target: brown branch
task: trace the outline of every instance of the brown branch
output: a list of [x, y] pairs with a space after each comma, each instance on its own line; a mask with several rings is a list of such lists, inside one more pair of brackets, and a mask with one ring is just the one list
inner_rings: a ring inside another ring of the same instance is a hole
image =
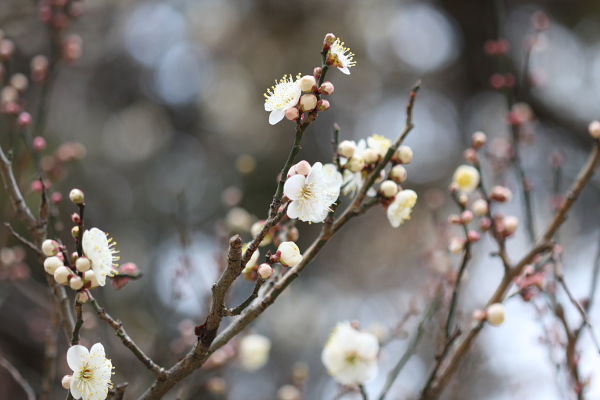
[[99, 317], [110, 325], [115, 331], [116, 335], [120, 338], [122, 342], [138, 359], [143, 365], [157, 376], [157, 379], [161, 379], [164, 374], [164, 369], [158, 365], [140, 349], [134, 341], [129, 337], [124, 329], [121, 321], [113, 319], [97, 302], [89, 293], [91, 303]]
[[[365, 212], [375, 204], [368, 203], [362, 206], [361, 204], [369, 186], [373, 184], [380, 171], [390, 159], [413, 127], [412, 118], [412, 112], [416, 95], [419, 88], [418, 83], [413, 89], [407, 108], [407, 124], [394, 144], [388, 151], [384, 159], [385, 163], [381, 162], [369, 176], [363, 188], [355, 200], [338, 220], [328, 229], [325, 225], [317, 238], [304, 253], [302, 261], [297, 265], [293, 267], [260, 297], [244, 310], [239, 318], [235, 320], [213, 340], [208, 348], [203, 340], [196, 344], [186, 356], [166, 372], [164, 379], [156, 381], [140, 398], [140, 400], [159, 399], [181, 380], [203, 365], [212, 353], [227, 343], [244, 329], [268, 308], [278, 297], [300, 274], [312, 261], [333, 235], [351, 219]], [[270, 228], [268, 220], [263, 229], [249, 246], [242, 258], [242, 267], [249, 259], [250, 250], [253, 245], [257, 246]], [[270, 219], [277, 218], [276, 212], [278, 207], [273, 207], [277, 200], [277, 193], [270, 209]], [[282, 180], [279, 184], [282, 188]]]
[[77, 301], [77, 296], [75, 296], [74, 305], [75, 312], [76, 316], [76, 323], [72, 333], [72, 337], [70, 343], [71, 346], [78, 345], [80, 340], [80, 331], [82, 327], [84, 322], [83, 315], [83, 310], [82, 312], [83, 305]]
[[14, 366], [5, 358], [0, 355], [0, 365], [8, 371], [13, 378], [22, 388], [26, 395], [28, 400], [36, 400], [35, 394], [29, 383], [28, 383]]
[[248, 307], [252, 302], [252, 301], [258, 297], [259, 291], [265, 280], [260, 278], [256, 282], [253, 291], [247, 299], [238, 306], [234, 308], [227, 308], [223, 311], [225, 316], [235, 316], [240, 315], [242, 311]]
[[24, 245], [29, 248], [36, 253], [39, 258], [44, 257], [45, 257], [42, 252], [38, 247], [22, 236], [15, 231], [9, 223], [5, 222], [4, 226], [5, 225], [13, 236], [20, 242]]
[[[520, 261], [516, 266], [507, 271], [495, 292], [488, 302], [489, 305], [503, 301], [514, 279], [521, 275], [526, 265], [530, 264], [538, 254], [542, 253], [552, 248], [551, 239], [564, 221], [568, 212], [571, 208], [592, 176], [600, 160], [600, 150], [599, 141], [596, 140], [592, 151], [586, 163], [582, 168], [576, 179], [573, 183], [567, 195], [567, 199], [554, 217], [535, 247], [530, 250]], [[456, 371], [461, 360], [468, 351], [484, 325], [484, 322], [476, 322], [463, 337], [459, 342], [434, 381], [430, 389], [422, 393], [421, 400], [431, 400], [438, 399]]]
[[108, 398], [112, 400], [122, 400], [129, 383], [125, 382], [120, 384], [116, 385], [115, 389], [113, 389], [109, 390], [109, 394]]

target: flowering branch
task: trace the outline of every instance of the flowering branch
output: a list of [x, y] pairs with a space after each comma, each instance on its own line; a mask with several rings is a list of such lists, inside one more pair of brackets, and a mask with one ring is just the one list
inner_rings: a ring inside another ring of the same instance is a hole
[[[565, 219], [567, 214], [592, 176], [600, 160], [600, 151], [599, 140], [595, 140], [594, 147], [586, 163], [582, 168], [576, 179], [573, 183], [567, 195], [566, 200], [554, 217], [538, 242], [514, 267], [507, 271], [495, 292], [488, 302], [489, 305], [503, 301], [514, 279], [523, 273], [524, 268], [533, 261], [536, 256], [552, 248], [551, 239]], [[468, 331], [458, 343], [454, 351], [430, 386], [423, 391], [421, 396], [421, 400], [433, 400], [439, 397], [456, 371], [461, 360], [471, 347], [475, 339], [484, 326], [484, 321], [475, 321]]]
[[28, 400], [36, 400], [35, 394], [29, 383], [28, 383], [14, 366], [6, 359], [0, 355], [0, 364], [3, 368], [7, 370], [16, 382], [21, 386], [24, 391], [26, 395]]
[[91, 303], [99, 317], [110, 325], [115, 331], [116, 335], [120, 338], [122, 342], [138, 359], [145, 367], [151, 371], [160, 379], [164, 374], [164, 369], [158, 365], [139, 348], [135, 342], [133, 342], [124, 329], [121, 321], [115, 320], [103, 309], [93, 297], [89, 294]]

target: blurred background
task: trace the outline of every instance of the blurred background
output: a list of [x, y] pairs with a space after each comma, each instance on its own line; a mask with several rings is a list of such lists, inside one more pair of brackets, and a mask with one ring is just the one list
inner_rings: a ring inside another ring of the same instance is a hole
[[[445, 223], [448, 214], [458, 212], [446, 190], [474, 131], [487, 133], [489, 159], [483, 160], [485, 185], [504, 184], [516, 194], [513, 201], [497, 209], [523, 219], [519, 186], [513, 168], [503, 168], [501, 160], [511, 153], [506, 101], [498, 86], [499, 61], [488, 41], [497, 38], [498, 27], [506, 31], [508, 58], [516, 71], [517, 100], [528, 104], [521, 137], [524, 170], [531, 180], [537, 228], [541, 230], [551, 216], [553, 192], [567, 189], [592, 148], [586, 125], [600, 115], [600, 3], [596, 1], [506, 1], [506, 19], [494, 18], [492, 1], [286, 0], [88, 0], [77, 3], [77, 18], [70, 17], [64, 33], [81, 37], [82, 56], [58, 63], [49, 95], [47, 121], [41, 132], [48, 144], [40, 154], [42, 168], [52, 181], [49, 192], [67, 195], [74, 186], [86, 193], [86, 226], [100, 228], [116, 239], [122, 262], [135, 262], [144, 276], [118, 292], [109, 285], [93, 293], [112, 316], [122, 320], [129, 334], [160, 366], [171, 367], [197, 340], [192, 329], [206, 317], [209, 291], [221, 268], [228, 237], [237, 232], [249, 241], [251, 224], [266, 217], [279, 173], [293, 141], [294, 124], [285, 120], [271, 127], [263, 105], [263, 92], [285, 74], [309, 74], [319, 65], [323, 36], [332, 31], [353, 50], [357, 64], [348, 76], [331, 69], [326, 78], [336, 86], [330, 106], [307, 131], [298, 160], [330, 162], [333, 122], [340, 124], [342, 139], [360, 140], [376, 133], [394, 139], [403, 127], [409, 90], [418, 78], [423, 82], [415, 108], [415, 128], [406, 141], [415, 153], [404, 186], [420, 194], [413, 218], [397, 230], [390, 227], [381, 206], [351, 223], [329, 243], [318, 258], [250, 329], [272, 340], [270, 361], [257, 371], [246, 371], [235, 356], [236, 341], [222, 356], [224, 367], [198, 371], [165, 398], [251, 400], [278, 399], [277, 391], [309, 370], [303, 399], [334, 399], [340, 390], [321, 364], [320, 353], [331, 329], [340, 321], [356, 320], [389, 343], [382, 349], [379, 376], [366, 387], [374, 397], [406, 347], [420, 317], [410, 315], [400, 329], [395, 329], [411, 310], [424, 310], [438, 279], [452, 275], [461, 259], [446, 252], [448, 239], [462, 231]], [[533, 305], [514, 298], [507, 302], [507, 322], [499, 328], [486, 327], [446, 393], [444, 399], [565, 399], [571, 391], [563, 370], [552, 364], [563, 359], [560, 326]], [[16, 366], [39, 394], [50, 311], [43, 267], [1, 227], [0, 232], [0, 352]], [[587, 297], [598, 245], [600, 183], [596, 177], [585, 192], [561, 231], [566, 279], [577, 298]], [[0, 28], [14, 44], [14, 53], [5, 63], [4, 85], [15, 72], [32, 76], [31, 58], [51, 54], [51, 34], [35, 1], [1, 0]], [[151, 384], [152, 377], [87, 305], [82, 344], [103, 343], [116, 368], [113, 383], [130, 382], [126, 398], [135, 398]], [[498, 259], [488, 257], [495, 244], [486, 237], [476, 247], [461, 299], [458, 321], [466, 325], [473, 310], [484, 306], [504, 272]], [[391, 400], [417, 397], [431, 369], [445, 313], [428, 326], [426, 337], [390, 392]], [[40, 205], [34, 182], [37, 174], [24, 148], [16, 146], [18, 180], [33, 210]], [[580, 340], [582, 375], [590, 378], [589, 398], [600, 398], [598, 360], [586, 332]], [[70, 233], [73, 204], [65, 201], [53, 203], [50, 233], [73, 247]], [[58, 332], [57, 375], [51, 399], [65, 398], [59, 378], [70, 372], [66, 364], [67, 342]], [[42, 88], [32, 80], [19, 103], [37, 119]], [[523, 225], [507, 245], [513, 261], [530, 248]], [[0, 368], [0, 398], [26, 398], [5, 371]], [[253, 284], [240, 279], [234, 286], [227, 305], [236, 306], [251, 292]], [[3, 192], [0, 196], [0, 212], [19, 232], [26, 234]], [[302, 251], [318, 233], [319, 226], [298, 223]], [[549, 26], [532, 41], [538, 11], [547, 12]], [[552, 152], [563, 158], [559, 176], [549, 162]], [[2, 129], [0, 143], [7, 150], [13, 141]], [[600, 324], [600, 307], [592, 307], [591, 320]], [[577, 312], [567, 306], [567, 318], [577, 323]], [[521, 74], [530, 47], [529, 74]], [[356, 400], [360, 395], [351, 393], [339, 398]]]

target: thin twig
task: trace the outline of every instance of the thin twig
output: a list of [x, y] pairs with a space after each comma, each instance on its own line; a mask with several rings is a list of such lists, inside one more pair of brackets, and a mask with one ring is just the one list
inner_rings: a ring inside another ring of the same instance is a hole
[[78, 302], [77, 299], [78, 296], [75, 296], [74, 304], [74, 308], [76, 317], [76, 323], [72, 335], [71, 342], [71, 346], [78, 345], [80, 341], [80, 331], [82, 327], [84, 322], [82, 309], [83, 307], [82, 303]]
[[33, 251], [39, 256], [37, 257], [45, 257], [40, 249], [34, 244], [16, 232], [8, 222], [5, 222], [4, 224], [15, 238], [24, 245], [29, 248]]
[[128, 382], [124, 382], [124, 383], [117, 384], [114, 389], [110, 389], [108, 398], [112, 400], [122, 400], [129, 383]]
[[430, 304], [427, 310], [419, 324], [416, 331], [401, 358], [392, 371], [388, 375], [386, 382], [379, 397], [379, 400], [384, 400], [395, 381], [404, 367], [413, 355], [425, 331], [425, 327], [435, 314], [441, 305], [442, 291], [438, 290], [436, 295]]
[[368, 400], [368, 396], [366, 392], [365, 388], [363, 384], [361, 384], [358, 386], [363, 399], [364, 400]]
[[159, 378], [160, 380], [164, 373], [164, 369], [158, 365], [140, 349], [134, 341], [129, 337], [124, 329], [121, 321], [115, 320], [102, 308], [94, 298], [90, 298], [90, 302], [101, 319], [108, 323], [113, 329], [122, 342], [138, 359], [145, 367], [151, 371]]
[[13, 378], [22, 388], [26, 395], [28, 400], [36, 400], [35, 393], [30, 385], [23, 377], [19, 372], [7, 359], [0, 355], [0, 365], [8, 371]]
[[234, 308], [226, 308], [223, 312], [225, 316], [235, 316], [240, 315], [243, 310], [245, 309], [251, 304], [253, 300], [257, 298], [259, 291], [265, 280], [260, 277], [256, 282], [253, 291], [247, 299], [238, 306]]

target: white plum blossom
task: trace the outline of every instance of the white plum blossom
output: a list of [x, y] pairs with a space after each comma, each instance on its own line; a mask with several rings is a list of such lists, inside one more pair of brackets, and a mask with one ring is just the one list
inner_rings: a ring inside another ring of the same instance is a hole
[[86, 347], [79, 345], [75, 345], [70, 347], [67, 352], [67, 362], [73, 373], [70, 383], [70, 390], [72, 395], [75, 399], [94, 400], [103, 400], [107, 397], [108, 389], [113, 387], [110, 380], [112, 372], [112, 362], [106, 358], [104, 348], [101, 343], [95, 343], [89, 352]]
[[112, 276], [114, 273], [113, 266], [116, 266], [115, 262], [120, 258], [114, 254], [119, 253], [113, 248], [116, 243], [112, 242], [112, 238], [108, 239], [106, 233], [97, 228], [93, 228], [90, 230], [86, 230], [83, 235], [82, 242], [83, 251], [85, 255], [91, 263], [91, 267], [97, 279], [100, 286], [105, 286], [106, 276]]
[[475, 191], [479, 186], [480, 180], [480, 175], [478, 170], [474, 167], [467, 165], [460, 165], [456, 170], [453, 177], [453, 181], [457, 184], [460, 190], [465, 193], [471, 193]]
[[370, 137], [366, 139], [369, 147], [377, 152], [379, 156], [383, 158], [392, 144], [391, 140], [383, 136], [374, 134]]
[[323, 350], [322, 355], [322, 361], [329, 373], [340, 383], [344, 385], [360, 385], [370, 380], [375, 377], [378, 371], [377, 358], [379, 351], [379, 343], [377, 337], [371, 333], [359, 331], [351, 326], [350, 322], [343, 322], [337, 324]]
[[239, 346], [239, 357], [242, 367], [248, 371], [254, 371], [259, 369], [267, 363], [271, 346], [271, 340], [265, 336], [257, 334], [251, 334], [241, 338]]
[[288, 207], [287, 214], [291, 219], [300, 219], [301, 221], [318, 223], [324, 221], [327, 215], [331, 210], [331, 206], [338, 199], [342, 183], [342, 176], [333, 164], [327, 164], [323, 166], [320, 162], [316, 162], [312, 167], [310, 172], [307, 177], [300, 175], [291, 176], [285, 183], [284, 188], [284, 194], [292, 201]]
[[303, 257], [297, 245], [293, 242], [289, 241], [290, 242], [284, 242], [279, 245], [277, 251], [280, 261], [283, 265], [289, 267], [293, 267], [297, 265], [302, 261]]
[[269, 118], [269, 122], [272, 126], [283, 119], [287, 110], [297, 105], [301, 96], [302, 92], [297, 78], [295, 81], [292, 75], [285, 75], [278, 83], [276, 80], [276, 85], [274, 86], [265, 93], [265, 110], [271, 112]]
[[354, 66], [357, 64], [353, 59], [354, 54], [350, 50], [349, 48], [344, 47], [344, 43], [342, 43], [339, 38], [331, 45], [328, 60], [330, 64], [336, 67], [343, 73], [349, 75], [350, 73], [349, 68]]
[[410, 219], [411, 212], [417, 200], [417, 194], [412, 190], [402, 190], [397, 194], [392, 203], [388, 206], [387, 213], [388, 219], [392, 227], [397, 228], [406, 220]]

